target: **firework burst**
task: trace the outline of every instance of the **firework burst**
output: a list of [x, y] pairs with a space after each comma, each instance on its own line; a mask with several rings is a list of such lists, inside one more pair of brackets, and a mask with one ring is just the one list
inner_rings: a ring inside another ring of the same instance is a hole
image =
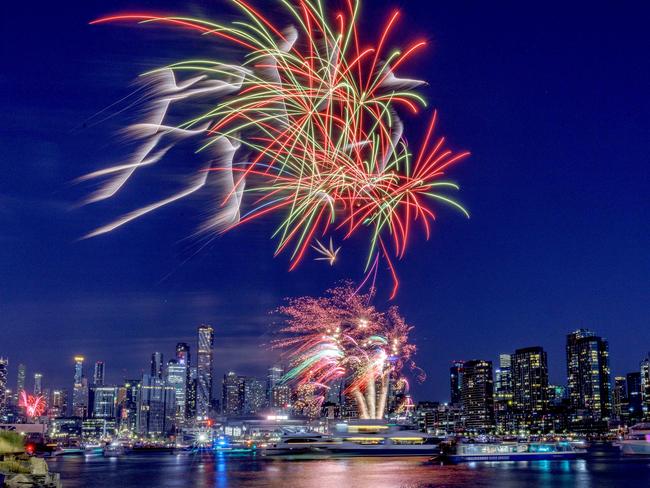
[[[82, 179], [105, 178], [104, 184], [87, 199], [90, 203], [114, 196], [135, 172], [157, 164], [179, 139], [197, 138], [197, 154], [205, 154], [205, 162], [184, 189], [164, 199], [134, 211], [90, 233], [89, 237], [109, 232], [141, 216], [198, 191], [215, 178], [219, 183], [221, 204], [200, 229], [205, 232], [222, 232], [272, 213], [282, 219], [273, 235], [277, 242], [276, 254], [288, 250], [293, 270], [317, 241], [336, 232], [344, 239], [365, 229], [369, 244], [366, 273], [376, 265], [378, 256], [386, 261], [394, 281], [393, 297], [398, 283], [393, 261], [404, 256], [414, 222], [422, 226], [428, 239], [435, 214], [432, 201], [452, 206], [467, 214], [463, 207], [444, 193], [458, 186], [442, 179], [449, 168], [469, 153], [455, 154], [444, 147], [444, 139], [433, 140], [436, 112], [432, 116], [423, 142], [414, 153], [408, 146], [399, 112], [419, 113], [426, 103], [416, 90], [423, 81], [396, 77], [396, 71], [427, 43], [417, 39], [401, 49], [389, 50], [388, 45], [400, 15], [396, 10], [388, 19], [376, 43], [364, 48], [357, 26], [361, 8], [357, 0], [347, 0], [341, 11], [327, 11], [320, 0], [278, 1], [285, 14], [282, 29], [252, 6], [240, 0], [231, 0], [242, 12], [242, 20], [227, 24], [180, 16], [126, 14], [99, 19], [95, 23], [126, 21], [172, 25], [241, 49], [242, 63], [237, 65], [214, 59], [192, 59], [174, 63], [144, 75], [140, 98], [146, 101], [148, 119], [126, 129], [141, 145], [127, 162], [89, 174]], [[199, 100], [210, 106], [176, 126], [167, 123], [169, 106]]]
[[39, 395], [32, 395], [28, 394], [24, 389], [20, 394], [19, 406], [25, 408], [26, 415], [30, 418], [38, 417], [42, 416], [45, 411], [46, 405], [44, 397]]
[[408, 384], [401, 374], [406, 366], [415, 372], [421, 381], [425, 374], [417, 368], [412, 358], [416, 349], [408, 340], [412, 327], [407, 324], [395, 305], [385, 313], [378, 311], [370, 304], [374, 294], [359, 294], [351, 285], [347, 284], [328, 291], [325, 297], [304, 297], [292, 299], [287, 306], [282, 307], [277, 311], [284, 321], [279, 331], [284, 337], [273, 342], [273, 347], [280, 349], [290, 358], [291, 368], [284, 377], [284, 381], [292, 383], [297, 389], [308, 385], [312, 390], [312, 397], [322, 402], [333, 383], [342, 380], [346, 386], [345, 393], [355, 400], [360, 418], [383, 418], [386, 411], [389, 388], [408, 389]]

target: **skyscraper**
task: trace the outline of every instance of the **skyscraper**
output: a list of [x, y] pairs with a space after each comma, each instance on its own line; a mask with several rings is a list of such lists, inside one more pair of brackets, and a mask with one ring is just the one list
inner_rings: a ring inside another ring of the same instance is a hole
[[80, 356], [76, 356], [74, 359], [75, 363], [75, 368], [73, 389], [72, 410], [73, 415], [83, 418], [86, 418], [88, 414], [88, 387], [87, 380], [83, 373], [83, 365], [84, 357]]
[[22, 364], [18, 364], [16, 389], [15, 394], [14, 403], [18, 405], [18, 398], [21, 392], [25, 390], [26, 369], [25, 365], [21, 363]]
[[143, 374], [138, 394], [137, 425], [137, 430], [139, 434], [153, 438], [159, 438], [166, 435], [173, 430], [176, 412], [174, 398], [175, 395], [174, 388], [170, 386], [166, 386], [164, 380], [154, 376]]
[[512, 379], [511, 354], [500, 354], [499, 359], [499, 367], [495, 373], [495, 419], [497, 427], [499, 431], [509, 431], [513, 430], [512, 415], [513, 394]]
[[276, 364], [270, 367], [268, 371], [267, 382], [267, 399], [270, 405], [272, 405], [273, 389], [275, 386], [279, 384], [283, 375], [283, 369], [281, 365]]
[[198, 377], [197, 367], [189, 367], [189, 376], [187, 394], [187, 418], [195, 418], [197, 415], [197, 375]]
[[188, 368], [191, 366], [190, 347], [187, 343], [177, 343], [176, 348], [176, 359], [178, 364], [187, 366]]
[[96, 386], [104, 386], [105, 369], [105, 365], [103, 361], [96, 361], [94, 368], [93, 384]]
[[513, 405], [519, 428], [535, 430], [543, 430], [544, 415], [548, 408], [548, 376], [547, 355], [543, 348], [539, 346], [517, 349], [511, 357], [512, 361]]
[[642, 419], [643, 415], [642, 403], [642, 397], [641, 376], [640, 372], [633, 372], [626, 375], [627, 401], [629, 420], [630, 418], [630, 424]]
[[640, 366], [641, 393], [642, 407], [644, 414], [644, 418], [650, 419], [650, 353], [648, 353], [648, 356], [641, 361]]
[[463, 375], [464, 361], [453, 361], [450, 370], [450, 404], [460, 405], [462, 402], [462, 387]]
[[114, 419], [117, 415], [117, 397], [118, 391], [117, 387], [111, 386], [95, 386], [93, 390], [93, 403], [92, 416], [95, 418]]
[[7, 396], [7, 380], [8, 366], [9, 362], [7, 358], [0, 357], [0, 417], [4, 416], [7, 410], [8, 399]]
[[196, 416], [200, 418], [207, 418], [209, 413], [212, 398], [213, 374], [213, 361], [214, 329], [208, 325], [203, 325], [198, 328], [197, 376]]
[[163, 356], [162, 352], [153, 352], [151, 358], [151, 371], [150, 375], [159, 379], [163, 378], [164, 369], [163, 360]]
[[568, 389], [569, 398], [574, 415], [574, 421], [578, 422], [607, 420], [611, 413], [609, 355], [608, 342], [587, 329], [580, 329], [567, 335], [566, 349]]
[[222, 407], [222, 413], [227, 416], [241, 416], [244, 412], [245, 388], [245, 378], [236, 374], [237, 373], [231, 371], [224, 375], [223, 380]]
[[52, 397], [49, 410], [48, 415], [53, 418], [62, 417], [66, 416], [67, 412], [67, 391], [64, 389], [56, 389], [52, 391]]
[[266, 403], [265, 385], [263, 381], [257, 378], [248, 376], [244, 378], [244, 415], [252, 415], [259, 414], [263, 409]]
[[613, 417], [619, 420], [621, 420], [627, 416], [627, 385], [626, 378], [621, 376], [614, 377], [614, 385], [612, 399], [612, 409]]
[[172, 387], [175, 392], [175, 404], [177, 425], [181, 424], [185, 421], [187, 414], [187, 381], [189, 377], [188, 372], [188, 368], [186, 364], [181, 364], [176, 360], [169, 360], [167, 368], [167, 385]]
[[491, 430], [494, 426], [494, 415], [493, 382], [492, 362], [485, 360], [472, 360], [463, 362], [462, 382], [461, 382], [463, 415], [465, 419], [465, 424], [468, 429], [479, 431], [484, 431]]
[[34, 390], [34, 395], [41, 395], [43, 391], [42, 384], [42, 379], [43, 375], [42, 374], [38, 372], [34, 374], [34, 385], [33, 392]]

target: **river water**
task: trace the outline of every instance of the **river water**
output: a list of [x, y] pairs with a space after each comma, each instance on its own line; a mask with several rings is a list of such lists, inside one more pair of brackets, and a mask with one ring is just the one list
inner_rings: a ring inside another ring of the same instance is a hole
[[622, 458], [615, 450], [593, 452], [585, 459], [569, 461], [537, 461], [494, 463], [472, 463], [454, 466], [427, 465], [425, 458], [357, 458], [310, 460], [270, 460], [257, 456], [236, 457], [219, 454], [131, 454], [117, 458], [89, 457], [75, 457], [59, 458], [49, 461], [50, 469], [60, 473], [64, 488], [108, 487], [115, 488], [148, 487], [213, 487], [318, 488], [323, 487], [342, 488], [346, 487], [365, 488], [400, 487], [409, 488], [496, 487], [500, 488], [523, 487], [580, 487], [637, 488], [650, 487], [650, 459]]

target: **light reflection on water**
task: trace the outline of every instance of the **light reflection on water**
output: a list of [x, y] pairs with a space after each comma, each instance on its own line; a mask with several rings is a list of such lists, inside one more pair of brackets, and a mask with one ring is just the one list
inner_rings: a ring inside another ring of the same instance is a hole
[[588, 487], [592, 486], [639, 487], [640, 480], [650, 481], [650, 462], [610, 457], [596, 457], [585, 460], [565, 461], [544, 461], [489, 463], [471, 463], [454, 466], [429, 465], [424, 458], [359, 458], [285, 461], [281, 460], [269, 460], [259, 457], [233, 457], [220, 453], [199, 455], [183, 454], [132, 454], [117, 458], [60, 458], [50, 461], [50, 470], [61, 472], [64, 488], [99, 487], [150, 487], [170, 488], [190, 486], [200, 488], [210, 487], [225, 488], [240, 487], [291, 488], [295, 487], [370, 488], [392, 487], [419, 488], [491, 487], [516, 488], [523, 486], [548, 487]]

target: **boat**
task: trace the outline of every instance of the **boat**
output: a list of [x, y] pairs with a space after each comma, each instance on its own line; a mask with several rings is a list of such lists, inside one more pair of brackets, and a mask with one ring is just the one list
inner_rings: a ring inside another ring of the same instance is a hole
[[632, 426], [622, 440], [617, 443], [623, 455], [638, 456], [650, 456], [650, 423], [639, 423]]
[[303, 454], [334, 457], [356, 456], [354, 457], [375, 456], [432, 456], [437, 452], [440, 439], [434, 436], [414, 430], [410, 427], [391, 424], [366, 422], [362, 424], [358, 423], [342, 423], [336, 425], [336, 431], [332, 434], [324, 434], [313, 432], [299, 432], [285, 433], [278, 442], [270, 443], [263, 451], [263, 455], [269, 456], [304, 455]]
[[98, 456], [103, 454], [103, 445], [101, 444], [88, 444], [84, 445], [84, 455], [87, 456]]
[[479, 462], [545, 460], [557, 460], [574, 459], [584, 455], [586, 451], [577, 449], [569, 442], [504, 442], [500, 443], [460, 443], [453, 445], [448, 449], [443, 448], [441, 460], [453, 464], [465, 462]]
[[125, 454], [125, 449], [123, 445], [119, 442], [113, 442], [103, 447], [103, 457], [118, 457]]
[[77, 447], [62, 447], [52, 452], [51, 457], [67, 456], [83, 456], [85, 453], [84, 449]]

